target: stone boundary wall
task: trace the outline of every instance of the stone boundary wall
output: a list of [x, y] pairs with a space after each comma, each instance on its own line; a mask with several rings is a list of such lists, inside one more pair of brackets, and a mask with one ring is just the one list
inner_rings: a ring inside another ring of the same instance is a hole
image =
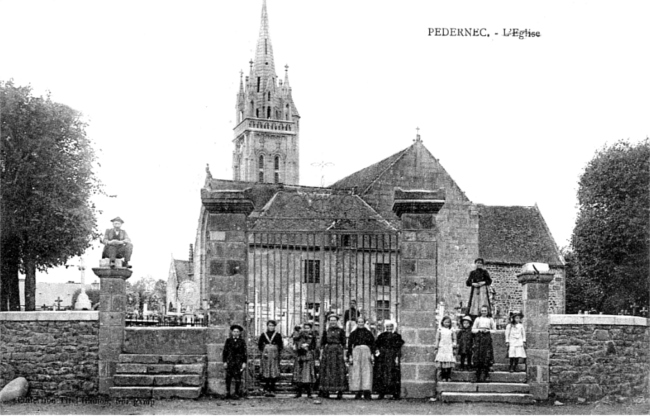
[[83, 397], [98, 395], [99, 312], [95, 311], [65, 311], [63, 312], [0, 312], [0, 389], [16, 377], [25, 377], [29, 383], [29, 397]]
[[550, 352], [549, 350], [550, 393], [561, 399], [575, 400], [582, 398], [589, 400], [598, 400], [607, 396], [650, 396], [649, 386], [650, 368], [650, 335], [649, 320], [642, 317], [602, 315], [549, 315]]
[[[484, 268], [489, 272], [493, 282], [492, 285], [496, 292], [494, 304], [499, 309], [504, 316], [511, 310], [523, 310], [522, 287], [517, 280], [517, 276], [521, 271], [522, 265], [497, 264], [488, 262]], [[549, 285], [549, 313], [554, 314], [561, 314], [565, 312], [565, 273], [563, 267], [551, 266], [550, 270], [554, 275], [553, 281]], [[469, 288], [465, 291], [469, 294]]]

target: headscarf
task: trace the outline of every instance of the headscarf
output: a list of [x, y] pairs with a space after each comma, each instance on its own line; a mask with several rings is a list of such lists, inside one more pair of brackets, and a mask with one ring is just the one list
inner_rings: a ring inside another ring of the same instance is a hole
[[393, 326], [393, 331], [391, 332], [395, 333], [397, 330], [397, 325], [395, 321], [391, 319], [386, 319], [388, 320], [384, 320], [383, 326], [384, 324], [384, 331], [382, 332], [387, 332], [386, 329], [386, 327], [390, 324], [394, 325]]

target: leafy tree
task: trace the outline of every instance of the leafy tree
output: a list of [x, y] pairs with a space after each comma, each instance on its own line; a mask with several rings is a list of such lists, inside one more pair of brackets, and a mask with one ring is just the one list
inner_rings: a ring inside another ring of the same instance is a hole
[[18, 87], [11, 81], [0, 83], [0, 170], [1, 192], [1, 262], [0, 310], [19, 310], [18, 272], [25, 272], [25, 310], [35, 310], [35, 270], [45, 271], [49, 268], [65, 264], [69, 258], [82, 254], [99, 235], [96, 228], [96, 208], [90, 200], [91, 196], [102, 192], [100, 183], [93, 173], [94, 151], [85, 131], [87, 125], [81, 118], [81, 114], [65, 105], [53, 102], [49, 94], [45, 97], [33, 97], [31, 87]]
[[156, 311], [161, 312], [166, 300], [166, 281], [160, 279], [156, 281], [153, 277], [147, 276], [133, 283], [127, 282], [127, 306], [129, 310], [137, 310], [142, 313], [146, 304], [149, 311]]
[[622, 309], [629, 309], [631, 302], [647, 306], [648, 302], [650, 230], [650, 143], [647, 139], [635, 145], [623, 140], [597, 151], [595, 156], [588, 164], [580, 179], [578, 193], [579, 211], [571, 242], [573, 247], [572, 270], [575, 274], [571, 279], [567, 279], [567, 306], [573, 302], [585, 309], [594, 308], [600, 312], [616, 313]]
[[[86, 293], [91, 303], [91, 306], [94, 307], [100, 300], [100, 290], [96, 289], [87, 289]], [[73, 293], [72, 298], [72, 308], [74, 308], [76, 304], [77, 299], [81, 292], [81, 289], [78, 289]]]

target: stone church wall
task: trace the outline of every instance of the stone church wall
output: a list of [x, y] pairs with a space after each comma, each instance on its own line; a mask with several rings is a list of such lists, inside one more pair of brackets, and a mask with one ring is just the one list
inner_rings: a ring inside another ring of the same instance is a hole
[[24, 377], [29, 381], [29, 397], [83, 397], [98, 395], [99, 325], [98, 311], [66, 311], [64, 312], [0, 312], [0, 389], [17, 377]]
[[[488, 263], [485, 268], [489, 272], [492, 279], [492, 286], [495, 291], [494, 302], [497, 311], [504, 315], [513, 310], [522, 310], [523, 306], [522, 299], [522, 287], [517, 280], [517, 274], [521, 272], [521, 265], [501, 264], [494, 264]], [[563, 314], [565, 311], [565, 273], [562, 267], [550, 267], [554, 274], [554, 278], [549, 287], [549, 313], [554, 314]]]

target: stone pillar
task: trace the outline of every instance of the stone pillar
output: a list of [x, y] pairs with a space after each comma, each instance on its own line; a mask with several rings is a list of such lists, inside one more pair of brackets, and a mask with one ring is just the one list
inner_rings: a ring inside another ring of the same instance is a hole
[[518, 282], [523, 285], [523, 304], [524, 324], [526, 332], [527, 347], [526, 351], [527, 357], [527, 378], [531, 393], [536, 400], [547, 400], [549, 392], [549, 319], [548, 315], [549, 293], [549, 284], [553, 279], [554, 275], [550, 272], [537, 274], [526, 272], [518, 275]]
[[248, 256], [248, 246], [246, 221], [254, 206], [251, 200], [247, 198], [246, 191], [211, 191], [204, 189], [201, 191], [202, 203], [208, 212], [207, 225], [207, 240], [205, 250], [205, 265], [209, 298], [209, 324], [207, 336], [208, 381], [208, 393], [216, 395], [225, 395], [225, 373], [222, 362], [222, 352], [225, 340], [229, 333], [229, 325], [236, 323], [246, 328], [246, 295]]
[[99, 393], [108, 395], [113, 383], [113, 376], [124, 345], [126, 301], [126, 281], [132, 274], [132, 270], [125, 268], [92, 268], [93, 272], [100, 278], [99, 334]]
[[436, 255], [437, 249], [435, 216], [444, 204], [445, 197], [443, 189], [435, 192], [425, 191], [404, 191], [398, 188], [395, 192], [393, 211], [402, 219], [402, 229], [400, 243], [400, 278], [399, 331], [406, 342], [402, 350], [401, 370], [402, 378], [401, 385], [403, 398], [419, 398], [430, 397], [435, 394], [435, 369], [433, 351], [437, 327], [435, 318], [437, 278], [436, 269]]

